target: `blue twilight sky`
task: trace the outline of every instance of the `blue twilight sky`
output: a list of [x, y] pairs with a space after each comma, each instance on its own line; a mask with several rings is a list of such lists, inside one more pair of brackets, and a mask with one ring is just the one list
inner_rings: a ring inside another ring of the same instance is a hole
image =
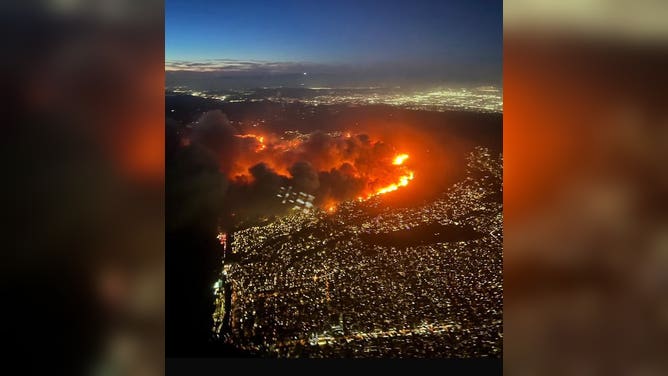
[[427, 70], [440, 71], [442, 67], [461, 72], [468, 71], [470, 76], [480, 75], [493, 80], [501, 80], [502, 46], [502, 1], [446, 0], [423, 1], [419, 0], [388, 1], [342, 0], [282, 0], [264, 1], [242, 0], [166, 0], [166, 60], [195, 62], [211, 59], [225, 59], [247, 61], [289, 62], [328, 65], [394, 66], [415, 72]]

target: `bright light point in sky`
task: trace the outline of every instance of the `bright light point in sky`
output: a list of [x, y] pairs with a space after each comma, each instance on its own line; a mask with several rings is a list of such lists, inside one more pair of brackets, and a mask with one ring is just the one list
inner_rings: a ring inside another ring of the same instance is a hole
[[307, 75], [307, 72], [304, 72], [303, 75]]

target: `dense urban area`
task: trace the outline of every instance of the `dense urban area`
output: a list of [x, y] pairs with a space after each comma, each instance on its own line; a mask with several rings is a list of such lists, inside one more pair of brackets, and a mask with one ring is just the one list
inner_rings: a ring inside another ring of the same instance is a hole
[[482, 86], [478, 87], [459, 87], [437, 88], [425, 90], [409, 90], [398, 88], [345, 88], [341, 89], [329, 88], [268, 88], [241, 90], [195, 90], [184, 87], [174, 87], [168, 90], [168, 94], [182, 94], [218, 100], [225, 103], [269, 101], [279, 103], [300, 103], [317, 106], [322, 105], [336, 105], [343, 104], [351, 106], [376, 105], [390, 105], [402, 108], [417, 110], [438, 111], [464, 110], [468, 111], [501, 113], [503, 109], [502, 90], [494, 86]]
[[219, 279], [212, 287], [216, 300], [213, 318], [215, 339], [255, 356], [278, 357], [502, 357], [502, 157], [478, 146], [469, 155], [466, 177], [452, 186], [437, 199], [419, 206], [398, 208], [384, 205], [382, 196], [339, 203], [333, 210], [295, 208], [293, 213], [264, 226], [256, 226], [218, 236], [225, 253]]

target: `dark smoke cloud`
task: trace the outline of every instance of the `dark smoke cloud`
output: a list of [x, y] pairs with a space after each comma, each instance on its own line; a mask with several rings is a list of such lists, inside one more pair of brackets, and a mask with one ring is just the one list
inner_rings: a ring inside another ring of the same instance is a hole
[[192, 141], [205, 147], [218, 156], [218, 161], [221, 165], [222, 171], [228, 171], [235, 154], [235, 139], [234, 135], [239, 132], [231, 124], [226, 115], [219, 110], [207, 111], [193, 124], [192, 137]]
[[317, 193], [318, 198], [329, 197], [337, 201], [341, 201], [353, 199], [357, 196], [360, 191], [363, 190], [366, 184], [363, 179], [355, 177], [356, 169], [349, 163], [345, 163], [338, 169], [333, 169], [327, 172], [322, 172], [318, 175], [321, 182], [321, 188]]
[[248, 169], [254, 179], [254, 183], [253, 185], [257, 191], [263, 194], [271, 195], [275, 194], [278, 189], [282, 185], [287, 181], [264, 163], [260, 163]]
[[320, 186], [320, 183], [318, 173], [309, 162], [303, 161], [299, 161], [292, 165], [289, 170], [292, 177], [291, 182], [296, 190], [310, 193], [314, 193]]
[[239, 177], [234, 180], [228, 191], [223, 204], [222, 225], [227, 228], [242, 225], [247, 221], [254, 221], [262, 217], [269, 217], [282, 214], [286, 211], [287, 207], [281, 204], [276, 195], [280, 188], [288, 185], [288, 179], [278, 174], [264, 163], [258, 163], [249, 169], [251, 179]]
[[166, 179], [167, 225], [168, 229], [178, 229], [204, 226], [213, 231], [221, 206], [227, 187], [227, 181], [225, 177], [220, 171], [220, 166], [217, 155], [210, 149], [199, 143], [192, 143], [184, 147], [178, 141], [182, 136], [178, 125], [168, 122], [166, 140], [172, 140], [166, 151], [167, 162]]

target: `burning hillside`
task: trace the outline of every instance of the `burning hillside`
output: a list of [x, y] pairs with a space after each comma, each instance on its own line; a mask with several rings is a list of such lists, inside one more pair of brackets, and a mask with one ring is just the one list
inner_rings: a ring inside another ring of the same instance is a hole
[[316, 205], [326, 209], [344, 200], [363, 199], [395, 191], [409, 184], [416, 176], [410, 165], [410, 155], [383, 140], [373, 139], [368, 134], [347, 132], [320, 132], [304, 133], [289, 131], [282, 134], [268, 133], [244, 133], [237, 130], [219, 110], [204, 114], [193, 126], [189, 138], [206, 146], [217, 154], [221, 172], [227, 176], [232, 185], [232, 189], [250, 194], [254, 193], [272, 195], [282, 186], [292, 186], [296, 190], [317, 196]]
[[403, 163], [409, 158], [408, 154], [390, 154], [393, 148], [381, 141], [373, 141], [365, 134], [335, 134], [315, 132], [310, 134], [292, 134], [288, 137], [275, 135], [237, 134], [237, 152], [231, 168], [227, 173], [233, 181], [244, 184], [252, 183], [255, 179], [252, 171], [253, 167], [262, 164], [285, 179], [302, 181], [307, 180], [309, 184], [301, 184], [303, 189], [314, 193], [322, 185], [319, 178], [321, 174], [340, 175], [353, 184], [355, 189], [350, 190], [348, 197], [336, 197], [336, 199], [351, 199], [355, 197], [369, 197], [394, 191], [408, 184], [414, 177], [414, 173]]

